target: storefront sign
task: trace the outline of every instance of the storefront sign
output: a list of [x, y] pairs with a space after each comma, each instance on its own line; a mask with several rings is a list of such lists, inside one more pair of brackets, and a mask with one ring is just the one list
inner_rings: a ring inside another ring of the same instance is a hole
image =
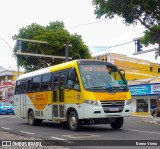
[[141, 85], [134, 85], [129, 87], [131, 94], [131, 95], [135, 96], [136, 95], [149, 95], [160, 94], [160, 84], [145, 84]]
[[151, 94], [160, 94], [160, 84], [156, 84], [158, 85], [151, 85]]

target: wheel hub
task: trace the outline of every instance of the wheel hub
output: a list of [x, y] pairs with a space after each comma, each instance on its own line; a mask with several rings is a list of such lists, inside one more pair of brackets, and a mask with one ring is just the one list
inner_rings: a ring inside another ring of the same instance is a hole
[[75, 117], [71, 117], [70, 122], [71, 127], [74, 128], [76, 124], [76, 118]]

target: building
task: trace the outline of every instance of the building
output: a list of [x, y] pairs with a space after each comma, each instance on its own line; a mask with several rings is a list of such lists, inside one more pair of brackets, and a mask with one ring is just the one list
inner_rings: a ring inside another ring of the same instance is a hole
[[150, 113], [151, 109], [152, 109], [152, 107], [156, 106], [156, 99], [158, 95], [159, 93], [160, 95], [160, 83], [152, 83], [150, 84], [146, 84], [132, 85], [129, 87], [132, 95], [132, 112], [134, 113], [141, 112], [145, 112]]
[[93, 56], [93, 59], [97, 60], [106, 61], [110, 62], [114, 64], [120, 69], [126, 70], [125, 71], [125, 77], [128, 82], [128, 84], [130, 87], [130, 89], [132, 97], [132, 112], [137, 113], [137, 112], [148, 113], [149, 115], [151, 108], [151, 107], [155, 102], [155, 100], [160, 92], [160, 64], [150, 62], [150, 61], [128, 57], [125, 55], [118, 54], [112, 53], [108, 53], [106, 54], [99, 55], [97, 56]]
[[0, 67], [0, 85], [1, 99], [6, 99], [10, 101], [11, 102], [12, 102], [13, 96], [13, 92], [14, 82], [19, 75], [24, 74], [24, 72], [23, 71], [19, 71], [19, 72], [12, 68], [5, 68], [1, 66]]

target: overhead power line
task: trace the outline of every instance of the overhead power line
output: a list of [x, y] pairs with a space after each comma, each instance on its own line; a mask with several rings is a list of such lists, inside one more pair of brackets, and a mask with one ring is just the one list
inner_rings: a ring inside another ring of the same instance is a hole
[[[94, 52], [92, 54], [100, 52], [105, 50], [108, 49], [115, 47], [122, 46], [133, 42], [134, 41], [131, 41], [127, 42], [115, 45], [106, 47], [102, 46], [99, 46], [99, 48], [103, 47], [104, 49]], [[98, 46], [94, 46], [97, 48], [98, 48]], [[88, 46], [91, 47], [95, 47], [93, 46]]]
[[13, 50], [9, 43], [4, 39], [2, 38], [0, 38], [0, 40], [4, 41], [10, 48], [11, 49]]
[[[67, 27], [68, 28], [73, 28], [85, 26], [94, 24], [104, 22], [112, 19], [106, 19], [104, 20], [96, 21], [83, 24], [81, 24], [73, 26]], [[111, 18], [113, 19], [111, 20], [116, 19], [121, 17], [114, 17], [116, 18]]]

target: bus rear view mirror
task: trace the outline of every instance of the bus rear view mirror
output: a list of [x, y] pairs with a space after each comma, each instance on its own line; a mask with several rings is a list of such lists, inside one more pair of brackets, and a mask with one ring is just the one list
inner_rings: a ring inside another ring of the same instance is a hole
[[125, 71], [123, 69], [119, 69], [124, 78], [125, 78]]

